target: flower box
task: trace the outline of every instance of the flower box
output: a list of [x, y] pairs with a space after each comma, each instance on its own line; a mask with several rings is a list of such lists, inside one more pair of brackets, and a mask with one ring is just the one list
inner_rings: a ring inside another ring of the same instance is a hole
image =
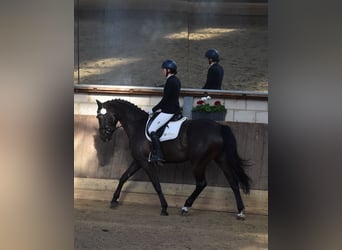
[[207, 102], [212, 98], [209, 96], [205, 97], [202, 97], [201, 100], [197, 101], [197, 106], [193, 107], [192, 112], [192, 119], [209, 119], [219, 121], [223, 121], [225, 120], [226, 112], [227, 111], [224, 105], [219, 101], [218, 100], [213, 103], [213, 105], [211, 105]]
[[210, 113], [204, 112], [192, 111], [192, 119], [209, 119], [217, 121], [225, 121], [226, 112], [208, 112]]

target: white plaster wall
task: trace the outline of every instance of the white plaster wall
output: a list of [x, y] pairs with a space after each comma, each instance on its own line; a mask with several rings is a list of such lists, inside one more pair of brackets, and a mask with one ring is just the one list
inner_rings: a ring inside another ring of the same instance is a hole
[[[227, 108], [226, 121], [243, 122], [268, 124], [268, 101], [251, 100], [237, 99], [232, 99], [228, 98], [224, 99], [220, 98], [215, 98], [210, 101], [220, 100]], [[76, 93], [74, 96], [74, 114], [81, 115], [96, 115], [97, 106], [96, 99], [102, 102], [109, 100], [118, 98], [126, 100], [135, 104], [144, 110], [148, 111], [161, 100], [161, 96], [149, 96], [117, 95], [113, 94], [107, 95], [84, 94], [80, 94]], [[197, 102], [200, 98], [193, 98], [193, 106], [195, 106]], [[183, 99], [181, 96], [180, 101], [181, 106], [183, 106]]]

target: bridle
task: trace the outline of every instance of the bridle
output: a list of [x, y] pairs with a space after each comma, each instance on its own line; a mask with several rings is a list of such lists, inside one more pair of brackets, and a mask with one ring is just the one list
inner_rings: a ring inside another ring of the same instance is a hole
[[116, 126], [118, 122], [118, 120], [115, 115], [109, 112], [108, 113], [104, 113], [98, 112], [97, 116], [97, 120], [98, 118], [100, 122], [99, 123], [100, 127], [99, 128], [100, 133], [106, 136], [105, 140], [106, 139], [109, 140], [117, 128], [121, 127], [121, 122], [120, 125], [118, 127]]
[[[124, 124], [122, 124], [119, 118], [116, 114], [112, 112], [108, 112], [107, 109], [102, 106], [103, 107], [98, 109], [96, 118], [99, 120], [99, 130], [103, 140], [108, 141], [110, 140], [113, 134], [118, 128], [123, 127], [124, 127]], [[146, 119], [144, 116], [143, 118], [134, 120], [130, 122], [130, 124], [134, 124], [140, 122], [142, 121], [140, 120]]]

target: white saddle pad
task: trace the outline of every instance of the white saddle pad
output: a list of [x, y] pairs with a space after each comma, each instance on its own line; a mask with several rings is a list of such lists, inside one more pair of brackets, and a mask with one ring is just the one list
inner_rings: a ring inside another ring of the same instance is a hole
[[[187, 117], [184, 117], [179, 120], [169, 122], [166, 127], [163, 133], [160, 138], [159, 137], [160, 142], [170, 140], [177, 138], [181, 126], [184, 121], [187, 120]], [[146, 127], [145, 129], [145, 135], [148, 140], [151, 141], [151, 139], [148, 134], [147, 131]], [[149, 120], [148, 118], [148, 120], [146, 124], [148, 124]]]

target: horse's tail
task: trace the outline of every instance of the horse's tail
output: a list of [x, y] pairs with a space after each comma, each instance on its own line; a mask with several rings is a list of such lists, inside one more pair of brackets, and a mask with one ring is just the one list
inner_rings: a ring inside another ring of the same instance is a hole
[[237, 146], [236, 139], [230, 127], [226, 125], [222, 125], [221, 128], [221, 133], [224, 139], [225, 151], [228, 163], [232, 170], [232, 173], [235, 178], [237, 178], [244, 193], [248, 194], [250, 191], [250, 186], [251, 180], [244, 170], [244, 167], [249, 166], [248, 161], [241, 159], [237, 151]]

